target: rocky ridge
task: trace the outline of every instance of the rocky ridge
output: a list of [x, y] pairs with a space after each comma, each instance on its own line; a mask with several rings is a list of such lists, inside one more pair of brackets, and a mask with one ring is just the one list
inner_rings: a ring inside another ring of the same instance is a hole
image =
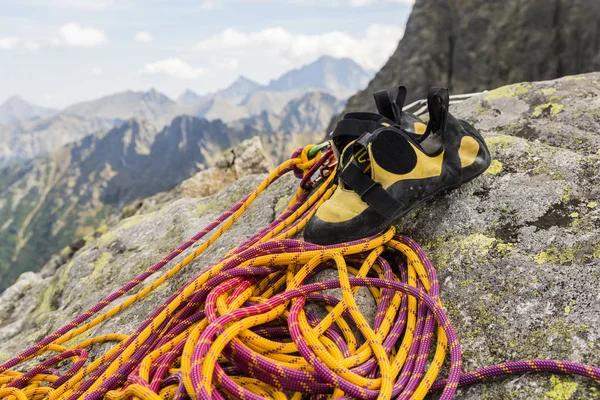
[[405, 32], [395, 52], [366, 88], [349, 99], [346, 109], [356, 111], [374, 110], [371, 95], [374, 91], [400, 84], [407, 86], [409, 102], [426, 96], [429, 86], [447, 87], [455, 94], [474, 92], [522, 81], [538, 81], [600, 70], [600, 2], [584, 0], [533, 0], [525, 1], [517, 0], [495, 1], [482, 0], [462, 1], [440, 0], [416, 0], [407, 24]]
[[[508, 360], [528, 358], [556, 358], [600, 365], [600, 305], [597, 288], [600, 281], [600, 72], [545, 82], [517, 84], [496, 89], [452, 107], [450, 112], [473, 123], [485, 136], [495, 159], [486, 174], [458, 189], [420, 205], [398, 223], [399, 231], [416, 239], [426, 248], [439, 273], [442, 300], [460, 337], [465, 371]], [[0, 340], [3, 344], [0, 359], [5, 359], [54, 330], [122, 284], [190, 236], [255, 187], [263, 176], [251, 176], [242, 178], [217, 195], [200, 199], [179, 199], [126, 219], [76, 252], [71, 260], [51, 274], [26, 273], [0, 297]], [[242, 219], [207, 252], [144, 301], [94, 329], [91, 335], [113, 332], [131, 333], [144, 317], [180, 285], [275, 217], [293, 192], [298, 180], [288, 177], [275, 184], [248, 211]], [[533, 374], [488, 383], [459, 390], [459, 399], [533, 398], [537, 399], [599, 398], [598, 386], [588, 380], [555, 375]]]

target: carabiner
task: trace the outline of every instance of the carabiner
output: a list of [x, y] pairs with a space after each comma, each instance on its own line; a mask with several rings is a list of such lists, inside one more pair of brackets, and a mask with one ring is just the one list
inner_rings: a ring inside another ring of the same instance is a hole
[[330, 145], [331, 145], [329, 141], [327, 141], [319, 144], [310, 149], [307, 154], [308, 158], [311, 159], [315, 157], [318, 153], [320, 151], [326, 148], [330, 147]]

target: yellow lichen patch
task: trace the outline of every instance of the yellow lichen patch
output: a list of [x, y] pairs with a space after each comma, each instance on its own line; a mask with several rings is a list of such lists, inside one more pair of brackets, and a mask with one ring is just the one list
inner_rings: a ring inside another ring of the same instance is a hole
[[547, 96], [549, 96], [555, 93], [556, 93], [556, 88], [552, 87], [548, 88], [537, 91], [537, 93]]
[[553, 374], [550, 379], [552, 390], [546, 393], [546, 399], [553, 400], [570, 400], [577, 389], [577, 383], [564, 380]]
[[116, 233], [112, 232], [108, 232], [103, 235], [99, 238], [97, 243], [99, 248], [100, 247], [104, 247], [112, 242], [117, 239], [117, 237]]
[[506, 256], [510, 254], [511, 250], [513, 249], [515, 245], [512, 243], [505, 243], [499, 242], [498, 244], [497, 242], [496, 248], [498, 251], [502, 256]]
[[61, 251], [60, 254], [61, 255], [69, 255], [71, 252], [71, 247], [69, 246], [64, 247]]
[[125, 220], [118, 228], [119, 231], [124, 230], [126, 230], [139, 224], [147, 217], [144, 215], [135, 215]]
[[202, 215], [211, 212], [217, 211], [221, 209], [222, 209], [222, 205], [215, 201], [202, 201], [204, 202], [199, 202], [196, 206], [196, 210], [195, 210], [197, 215]]
[[12, 353], [0, 352], [0, 362], [4, 362], [12, 357]]
[[548, 109], [550, 110], [550, 114], [554, 115], [559, 113], [563, 111], [564, 110], [564, 106], [560, 104], [550, 103], [544, 103], [546, 104], [542, 104], [535, 107], [533, 114], [534, 117], [539, 117], [544, 111]]
[[495, 136], [490, 138], [486, 138], [486, 143], [491, 151], [495, 151], [506, 148], [510, 147], [514, 141], [514, 137], [505, 135], [501, 135], [499, 136]]
[[41, 300], [33, 314], [36, 321], [39, 322], [43, 320], [45, 314], [53, 310], [52, 303], [52, 297], [55, 292], [55, 288], [52, 286], [48, 286], [44, 291], [41, 297]]
[[497, 175], [502, 170], [502, 166], [503, 166], [501, 162], [497, 160], [492, 160], [492, 161], [489, 167], [485, 172], [486, 174]]
[[586, 79], [585, 76], [576, 75], [572, 75], [570, 76], [566, 76], [564, 79], [564, 80], [569, 81], [575, 81], [582, 80]]
[[577, 304], [576, 300], [572, 300], [564, 307], [565, 315], [568, 315]]
[[495, 238], [489, 237], [484, 235], [480, 233], [476, 233], [468, 236], [463, 239], [459, 244], [461, 254], [471, 253], [475, 249], [479, 250], [479, 255], [486, 256], [489, 252], [489, 251], [496, 240]]
[[561, 249], [553, 248], [552, 247], [540, 252], [537, 256], [534, 257], [534, 261], [538, 264], [554, 263], [555, 264], [565, 264], [569, 263], [573, 261], [575, 257], [574, 250], [570, 248]]
[[94, 265], [94, 268], [91, 274], [81, 281], [86, 281], [93, 282], [98, 276], [102, 274], [103, 269], [108, 265], [112, 258], [112, 254], [109, 252], [103, 252], [99, 258]]
[[594, 249], [593, 258], [600, 258], [600, 246]]
[[518, 96], [522, 95], [526, 93], [532, 88], [532, 84], [527, 84], [519, 83], [519, 84], [504, 86], [491, 91], [488, 93], [487, 100], [491, 100], [501, 98]]
[[109, 252], [103, 252], [102, 254], [96, 263], [96, 264], [95, 268], [102, 269], [106, 266], [112, 257], [112, 254]]
[[587, 205], [588, 208], [593, 209], [597, 207], [598, 206], [598, 202], [594, 201], [590, 202]]

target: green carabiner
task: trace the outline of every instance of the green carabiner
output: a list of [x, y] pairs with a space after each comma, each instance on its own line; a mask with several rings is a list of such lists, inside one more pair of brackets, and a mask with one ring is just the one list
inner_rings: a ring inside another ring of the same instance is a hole
[[315, 146], [308, 151], [307, 155], [309, 159], [311, 159], [315, 157], [319, 151], [330, 146], [330, 142], [328, 141], [326, 141]]

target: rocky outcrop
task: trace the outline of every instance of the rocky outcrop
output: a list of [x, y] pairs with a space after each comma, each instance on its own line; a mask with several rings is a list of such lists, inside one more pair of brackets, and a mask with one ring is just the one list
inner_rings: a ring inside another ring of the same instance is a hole
[[[473, 123], [484, 134], [495, 159], [487, 173], [458, 189], [422, 204], [397, 223], [399, 231], [418, 240], [427, 250], [437, 268], [441, 285], [441, 296], [461, 341], [465, 371], [507, 360], [527, 358], [557, 358], [600, 365], [600, 304], [597, 292], [600, 281], [600, 125], [600, 72], [552, 81], [502, 87], [451, 107], [452, 113]], [[27, 273], [0, 297], [0, 326], [1, 358], [5, 359], [71, 319], [177, 246], [259, 184], [262, 176], [244, 177], [219, 194], [201, 199], [179, 199], [126, 219], [78, 251], [70, 261], [48, 277]], [[186, 281], [226, 253], [229, 249], [270, 222], [290, 197], [298, 181], [291, 176], [273, 185], [212, 248], [156, 291], [152, 296], [92, 330], [91, 336], [112, 332], [131, 333], [145, 316]], [[491, 382], [460, 390], [458, 399], [561, 399], [598, 397], [597, 385], [589, 381], [556, 375], [534, 374]]]
[[448, 87], [452, 93], [469, 93], [516, 82], [550, 79], [567, 75], [600, 70], [600, 2], [585, 0], [513, 0], [499, 1], [479, 0], [465, 1], [443, 0], [416, 0], [403, 37], [393, 55], [364, 91], [360, 92], [349, 99], [346, 110], [370, 110], [374, 107], [371, 96], [374, 91], [401, 84], [408, 87], [408, 101], [425, 97], [430, 86]]
[[215, 160], [212, 167], [199, 172], [190, 178], [181, 183], [181, 188], [182, 196], [186, 198], [204, 197], [212, 195], [219, 192], [238, 179], [249, 175], [267, 173], [273, 169], [273, 165], [264, 152], [259, 136], [244, 141], [237, 146], [228, 150]]

